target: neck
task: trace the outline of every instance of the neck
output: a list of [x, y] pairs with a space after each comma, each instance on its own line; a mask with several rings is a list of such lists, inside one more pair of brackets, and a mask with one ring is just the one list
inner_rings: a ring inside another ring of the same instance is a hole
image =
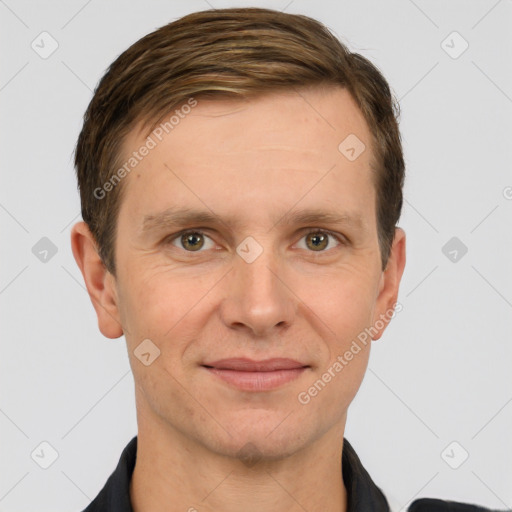
[[195, 440], [170, 427], [138, 419], [137, 459], [130, 485], [130, 497], [134, 512], [160, 512], [189, 511], [211, 512], [215, 511], [232, 512], [243, 510], [249, 512], [265, 510], [293, 512], [300, 511], [347, 512], [347, 499], [341, 468], [344, 424], [326, 433], [312, 444], [291, 455], [275, 460], [260, 460], [244, 464], [239, 459], [212, 452]]

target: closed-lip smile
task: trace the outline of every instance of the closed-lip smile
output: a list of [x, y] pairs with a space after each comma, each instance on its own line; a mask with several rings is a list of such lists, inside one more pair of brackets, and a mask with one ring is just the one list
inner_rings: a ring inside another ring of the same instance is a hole
[[245, 391], [266, 391], [274, 389], [283, 385], [299, 377], [309, 366], [292, 359], [286, 358], [274, 358], [257, 361], [247, 358], [228, 358], [202, 364], [201, 366], [230, 385]]

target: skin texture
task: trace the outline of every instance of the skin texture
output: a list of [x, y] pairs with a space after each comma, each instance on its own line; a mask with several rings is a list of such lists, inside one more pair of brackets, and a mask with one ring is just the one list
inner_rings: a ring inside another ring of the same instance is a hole
[[[341, 452], [348, 407], [360, 387], [368, 362], [371, 340], [305, 405], [296, 397], [310, 388], [365, 329], [375, 325], [395, 305], [405, 262], [405, 233], [397, 227], [388, 266], [382, 272], [377, 234], [375, 194], [370, 132], [362, 115], [346, 89], [332, 88], [269, 94], [251, 101], [203, 100], [125, 177], [116, 242], [116, 277], [107, 272], [97, 254], [93, 238], [83, 222], [73, 226], [72, 248], [98, 316], [99, 329], [106, 337], [117, 338], [124, 333], [136, 385], [138, 452], [130, 493], [135, 512], [182, 510], [215, 511], [346, 511], [346, 493], [341, 474]], [[228, 357], [246, 357], [256, 360], [288, 356], [310, 367], [296, 379], [270, 391], [252, 392], [237, 390], [203, 368], [202, 363]], [[153, 222], [152, 229], [144, 230], [144, 220], [177, 205], [216, 214], [216, 222], [173, 225]], [[306, 208], [359, 216], [361, 224], [320, 222], [296, 224], [284, 222], [290, 215]], [[366, 149], [355, 161], [349, 161], [337, 147], [351, 133], [365, 143]], [[160, 356], [147, 367], [133, 353], [143, 339], [149, 339], [160, 349]], [[248, 264], [235, 250], [248, 237], [255, 239], [264, 252]], [[196, 252], [172, 236], [186, 229], [201, 229]], [[123, 143], [127, 157], [144, 143], [145, 136], [136, 127]], [[307, 228], [332, 231], [328, 246], [315, 249]], [[372, 339], [379, 339], [386, 325], [382, 327]], [[254, 456], [250, 463], [241, 454]]]

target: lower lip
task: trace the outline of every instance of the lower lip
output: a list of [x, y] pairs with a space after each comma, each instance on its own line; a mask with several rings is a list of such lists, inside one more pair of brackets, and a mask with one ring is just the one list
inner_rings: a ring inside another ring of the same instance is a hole
[[247, 371], [225, 370], [205, 367], [207, 370], [226, 382], [244, 391], [265, 391], [274, 389], [294, 380], [300, 376], [308, 367], [304, 367], [284, 370], [251, 372]]

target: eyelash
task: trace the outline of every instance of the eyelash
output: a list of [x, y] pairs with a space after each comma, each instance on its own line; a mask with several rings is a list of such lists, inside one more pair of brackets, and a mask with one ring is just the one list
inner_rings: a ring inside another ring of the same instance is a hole
[[[346, 238], [339, 234], [326, 229], [316, 228], [304, 228], [308, 230], [301, 236], [301, 239], [311, 234], [325, 234], [334, 238], [341, 246], [345, 246], [349, 243]], [[167, 237], [165, 238], [164, 243], [168, 245], [183, 236], [189, 234], [197, 234], [211, 239], [206, 232], [200, 229], [188, 229]], [[336, 247], [317, 252], [312, 250], [308, 251], [312, 254], [325, 254]], [[192, 255], [196, 253], [205, 252], [204, 250], [190, 251], [180, 248], [184, 252]]]

